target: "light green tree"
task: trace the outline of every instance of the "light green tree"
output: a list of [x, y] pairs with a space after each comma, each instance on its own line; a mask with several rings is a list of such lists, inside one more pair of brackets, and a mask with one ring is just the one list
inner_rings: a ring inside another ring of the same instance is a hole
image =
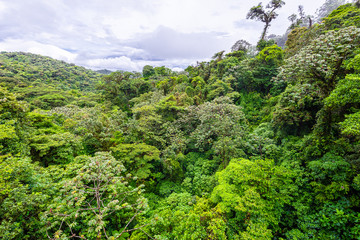
[[211, 198], [213, 202], [217, 203], [221, 210], [227, 214], [229, 223], [234, 229], [239, 238], [244, 239], [272, 239], [275, 233], [281, 231], [279, 224], [279, 220], [284, 211], [283, 207], [291, 201], [291, 186], [293, 174], [291, 170], [275, 165], [273, 161], [268, 159], [251, 161], [244, 159], [232, 159], [227, 167], [216, 174], [219, 184], [214, 189]]
[[72, 169], [75, 173], [75, 178], [64, 180], [59, 196], [53, 200], [53, 203], [49, 205], [48, 210], [42, 216], [42, 220], [45, 225], [45, 230], [49, 239], [66, 239], [70, 238], [91, 239], [128, 239], [130, 231], [141, 230], [141, 226], [136, 226], [136, 218], [147, 208], [147, 201], [142, 195], [142, 186], [134, 187], [129, 186], [129, 181], [133, 180], [132, 174], [126, 174], [126, 170], [122, 163], [106, 152], [99, 152], [93, 157], [79, 157], [73, 162], [79, 161], [83, 166], [79, 169]]

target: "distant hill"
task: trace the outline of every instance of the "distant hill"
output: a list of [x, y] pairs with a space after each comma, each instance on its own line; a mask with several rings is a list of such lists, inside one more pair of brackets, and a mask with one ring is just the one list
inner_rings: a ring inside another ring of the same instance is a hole
[[19, 100], [24, 100], [30, 103], [31, 106], [35, 108], [49, 109], [56, 107], [63, 106], [67, 104], [75, 104], [80, 106], [87, 105], [94, 105], [93, 101], [96, 97], [96, 84], [100, 81], [102, 74], [96, 72], [88, 69], [40, 55], [20, 52], [11, 52], [13, 53], [2, 52], [0, 55], [0, 86], [6, 87], [10, 91], [16, 94]]
[[104, 69], [100, 70], [95, 71], [98, 73], [107, 75], [113, 72], [113, 71], [107, 69]]
[[101, 74], [91, 70], [48, 57], [29, 53], [19, 52], [13, 52], [9, 53], [3, 51], [0, 55], [0, 84], [10, 88], [18, 87], [37, 86], [44, 84], [63, 90], [71, 90], [71, 89], [83, 91], [94, 91], [96, 82], [100, 79]]

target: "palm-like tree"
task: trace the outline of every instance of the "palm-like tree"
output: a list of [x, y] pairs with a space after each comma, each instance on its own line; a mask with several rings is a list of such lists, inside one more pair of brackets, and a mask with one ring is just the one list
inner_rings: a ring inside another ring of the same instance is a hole
[[262, 3], [259, 3], [258, 5], [251, 8], [247, 15], [247, 19], [255, 19], [265, 23], [265, 26], [263, 32], [261, 36], [261, 40], [264, 40], [268, 29], [270, 26], [270, 22], [278, 16], [278, 14], [274, 11], [277, 9], [282, 7], [285, 3], [284, 1], [280, 0], [271, 0], [271, 2], [267, 4], [265, 8], [262, 5]]

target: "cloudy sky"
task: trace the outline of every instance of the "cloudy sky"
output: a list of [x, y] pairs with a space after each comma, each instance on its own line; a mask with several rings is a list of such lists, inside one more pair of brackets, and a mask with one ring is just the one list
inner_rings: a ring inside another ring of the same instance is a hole
[[[0, 51], [20, 51], [36, 53], [73, 63], [93, 69], [102, 69], [140, 71], [144, 65], [162, 66], [164, 65], [173, 69], [182, 68], [200, 61], [209, 59], [213, 54], [222, 50], [228, 51], [237, 40], [244, 39], [254, 44], [259, 38], [263, 27], [262, 23], [246, 19], [246, 14], [251, 7], [257, 4], [262, 0], [0, 0]], [[296, 12], [299, 4], [303, 5], [307, 14], [313, 14], [326, 0], [285, 0], [286, 5], [278, 11], [279, 17], [273, 21], [269, 33], [283, 34], [289, 25], [288, 16]], [[264, 0], [264, 5], [269, 1]]]

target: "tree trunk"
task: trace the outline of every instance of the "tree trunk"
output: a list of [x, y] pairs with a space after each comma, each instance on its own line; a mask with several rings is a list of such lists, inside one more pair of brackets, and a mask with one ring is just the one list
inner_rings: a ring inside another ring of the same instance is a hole
[[270, 24], [268, 23], [270, 22], [266, 22], [265, 25], [263, 32], [261, 36], [261, 40], [265, 40], [265, 35], [266, 37], [267, 30]]

